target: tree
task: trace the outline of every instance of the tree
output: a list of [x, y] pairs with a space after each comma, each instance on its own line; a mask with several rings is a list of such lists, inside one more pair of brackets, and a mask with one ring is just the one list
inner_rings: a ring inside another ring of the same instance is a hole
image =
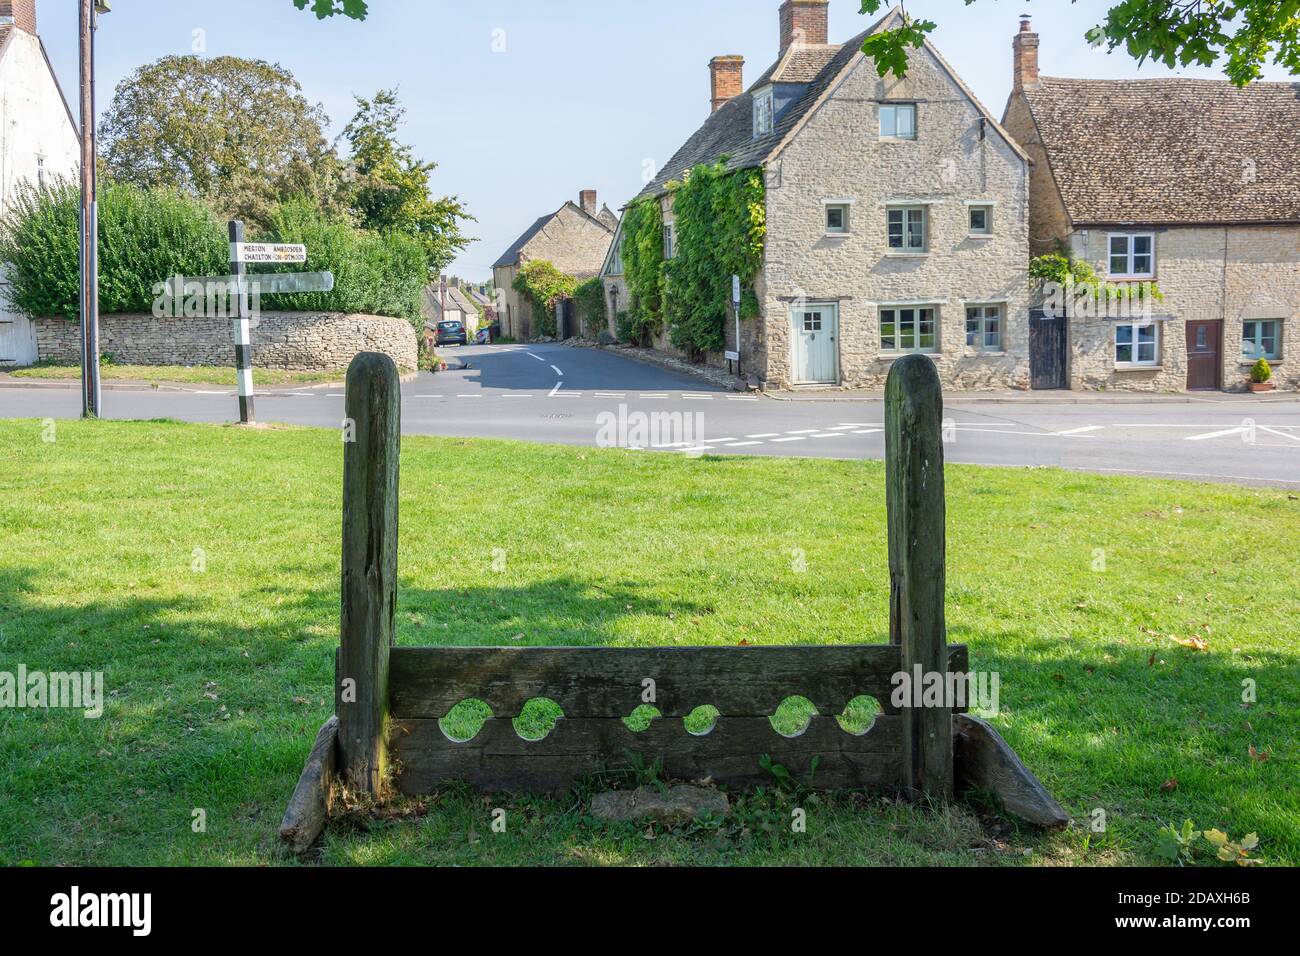
[[364, 20], [368, 13], [368, 5], [366, 0], [294, 0], [295, 6], [300, 10], [306, 9], [309, 5], [318, 19], [323, 19], [340, 14], [358, 20]]
[[351, 146], [351, 206], [360, 226], [381, 232], [397, 231], [419, 238], [426, 251], [431, 273], [441, 272], [472, 240], [461, 232], [462, 223], [474, 219], [456, 197], [430, 198], [429, 177], [438, 164], [417, 159], [411, 147], [397, 142], [396, 135], [405, 113], [394, 90], [381, 90], [370, 100], [356, 96], [357, 112], [342, 134]]
[[[1103, 23], [1089, 30], [1085, 38], [1096, 47], [1105, 44], [1110, 52], [1121, 47], [1141, 63], [1151, 59], [1170, 67], [1191, 65], [1213, 66], [1226, 56], [1225, 75], [1239, 87], [1259, 78], [1268, 60], [1294, 74], [1300, 74], [1300, 0], [1120, 0], [1111, 6]], [[910, 49], [920, 48], [937, 25], [931, 20], [914, 20], [905, 14], [903, 26], [873, 35], [864, 42], [863, 52], [874, 58], [880, 75], [906, 76]], [[888, 0], [862, 0], [861, 13], [874, 16]], [[977, 0], [963, 0], [968, 6]]]
[[343, 166], [322, 132], [328, 121], [320, 107], [307, 102], [291, 72], [264, 61], [225, 57], [169, 56], [141, 68], [119, 85], [100, 127], [106, 171], [113, 179], [147, 188], [174, 187], [205, 200], [221, 215], [264, 225], [274, 204], [292, 196], [304, 196], [325, 210], [342, 209]]

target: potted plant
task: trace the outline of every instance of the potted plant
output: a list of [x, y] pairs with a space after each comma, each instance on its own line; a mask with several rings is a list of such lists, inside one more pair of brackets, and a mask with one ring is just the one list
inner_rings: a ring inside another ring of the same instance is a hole
[[1272, 368], [1266, 359], [1260, 358], [1251, 369], [1249, 387], [1250, 391], [1254, 393], [1268, 392], [1274, 389], [1275, 385], [1272, 381]]

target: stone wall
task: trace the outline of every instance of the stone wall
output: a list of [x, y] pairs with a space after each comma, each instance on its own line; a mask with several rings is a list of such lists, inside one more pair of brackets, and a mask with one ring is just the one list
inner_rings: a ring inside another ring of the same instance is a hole
[[[1154, 304], [1153, 315], [1162, 317], [1157, 368], [1140, 370], [1117, 368], [1114, 359], [1114, 322], [1103, 318], [1072, 318], [1070, 322], [1070, 379], [1073, 388], [1100, 388], [1145, 391], [1182, 391], [1187, 385], [1186, 321], [1223, 319], [1222, 380], [1224, 390], [1244, 391], [1252, 362], [1242, 356], [1242, 322], [1252, 319], [1281, 320], [1280, 359], [1272, 362], [1277, 389], [1300, 389], [1300, 226], [1233, 226], [1146, 229], [1155, 234], [1155, 280], [1166, 299]], [[1070, 239], [1072, 254], [1091, 263], [1101, 276], [1107, 274], [1108, 229], [1092, 229], [1075, 232]]]
[[[410, 322], [401, 318], [333, 313], [288, 313], [263, 312], [252, 329], [254, 364], [257, 368], [302, 371], [335, 371], [345, 369], [359, 351], [376, 351], [388, 354], [401, 369], [415, 369], [418, 358], [417, 338]], [[233, 321], [220, 318], [158, 318], [147, 315], [105, 315], [100, 318], [100, 351], [122, 364], [231, 366], [234, 359]], [[39, 356], [42, 360], [74, 362], [80, 361], [80, 328], [77, 322], [48, 317], [35, 320]]]
[[[932, 356], [948, 388], [1028, 388], [1028, 189], [1028, 165], [993, 124], [982, 123], [982, 113], [936, 57], [925, 51], [914, 56], [906, 79], [880, 78], [869, 61], [860, 62], [768, 168], [766, 273], [758, 286], [764, 318], [754, 354], [762, 361], [762, 375], [768, 387], [788, 388], [794, 381], [792, 306], [798, 302], [839, 305], [839, 384], [846, 387], [881, 389], [897, 353], [881, 351], [879, 312], [884, 306], [932, 306], [937, 309], [938, 352]], [[887, 206], [902, 203], [927, 206], [929, 251], [923, 255], [892, 254], [887, 243]], [[966, 346], [966, 305], [1000, 305], [1003, 309], [1003, 343], [1000, 352], [983, 352]], [[879, 136], [879, 104], [884, 100], [917, 103], [917, 139], [883, 141]], [[978, 238], [970, 234], [968, 202], [993, 204], [993, 235]], [[851, 202], [848, 235], [827, 235], [824, 207], [827, 202]]]

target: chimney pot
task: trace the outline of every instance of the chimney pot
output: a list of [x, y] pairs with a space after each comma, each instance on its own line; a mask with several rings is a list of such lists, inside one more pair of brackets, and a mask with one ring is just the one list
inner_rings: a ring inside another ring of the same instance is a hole
[[785, 0], [780, 9], [780, 31], [781, 43], [780, 51], [783, 56], [792, 45], [824, 45], [828, 43], [829, 0]]
[[731, 99], [743, 93], [743, 77], [744, 59], [740, 55], [717, 56], [710, 61], [712, 111], [715, 112]]
[[14, 27], [34, 35], [37, 33], [36, 8], [35, 0], [0, 0], [0, 19], [11, 18]]
[[597, 190], [582, 190], [579, 195], [579, 204], [582, 210], [593, 217], [597, 215]]
[[1033, 31], [1030, 20], [1027, 16], [1021, 18], [1020, 30], [1013, 39], [1013, 58], [1014, 62], [1013, 93], [1037, 87], [1039, 83], [1039, 35]]

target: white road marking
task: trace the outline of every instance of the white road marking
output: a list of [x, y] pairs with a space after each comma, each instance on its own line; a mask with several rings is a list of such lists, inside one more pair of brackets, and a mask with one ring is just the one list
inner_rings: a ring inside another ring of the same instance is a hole
[[818, 433], [821, 429], [804, 429], [802, 430], [791, 430], [785, 433], [789, 435], [810, 435]]
[[1107, 473], [1142, 475], [1153, 475], [1184, 478], [1208, 478], [1232, 481], [1255, 482], [1255, 481], [1287, 484], [1300, 486], [1300, 480], [1271, 477], [1228, 475], [1224, 475], [1208, 473], [1196, 473], [1169, 471], [1161, 471], [1146, 469], [1124, 469], [1095, 467], [1086, 470]]
[[528, 356], [537, 360], [544, 363], [547, 361], [544, 358], [531, 352], [525, 352]]
[[668, 398], [668, 393], [640, 393], [640, 398]]
[[761, 400], [755, 397], [735, 396], [728, 396], [728, 400], [742, 402], [757, 402]]
[[558, 376], [563, 377], [564, 374], [563, 371], [556, 366], [552, 364], [551, 367], [556, 373]]
[[702, 440], [702, 443], [707, 444], [728, 443], [738, 441], [738, 439], [734, 437], [729, 437], [727, 438], [721, 438]]
[[459, 394], [456, 398], [463, 399], [480, 399], [484, 397], [482, 394]]
[[711, 395], [705, 395], [689, 394], [683, 393], [682, 398], [684, 400], [696, 400], [711, 401], [714, 397]]
[[844, 433], [830, 432], [825, 433], [814, 434], [809, 437], [816, 439], [823, 439], [841, 437], [846, 437]]
[[196, 390], [193, 394], [212, 396], [228, 396], [234, 393], [224, 391], [202, 390]]
[[626, 397], [626, 393], [622, 392], [617, 392], [597, 391], [593, 393], [596, 398], [622, 398]]
[[1300, 443], [1300, 436], [1293, 435], [1286, 432], [1280, 431], [1273, 427], [1260, 425], [1258, 426], [1259, 430], [1265, 431], [1278, 436], [1294, 440]]
[[748, 442], [736, 442], [725, 445], [724, 447], [733, 448], [754, 446], [763, 444], [762, 442], [756, 441], [750, 441]]
[[562, 382], [558, 382], [553, 389], [549, 394], [548, 397], [556, 397], [561, 390], [562, 386]]
[[807, 440], [803, 437], [788, 437], [773, 439], [771, 443], [783, 443]]
[[859, 426], [851, 425], [839, 425], [841, 426], [836, 426], [825, 429], [825, 431], [832, 432], [851, 430]]
[[753, 439], [766, 439], [779, 437], [779, 433], [763, 433], [759, 434], [754, 434], [745, 436], [746, 438]]
[[870, 429], [855, 430], [852, 434], [859, 435], [877, 434], [883, 432], [883, 428], [874, 428]]
[[1234, 428], [1192, 436], [1187, 436], [1184, 440], [1191, 441], [1198, 441], [1245, 434], [1248, 429], [1244, 426], [1239, 426]]
[[1055, 434], [1062, 437], [1077, 436], [1096, 431], [1103, 430], [1104, 426], [1097, 425], [1085, 426], [1069, 430], [1056, 432]]
[[500, 397], [510, 399], [529, 399], [533, 397], [531, 394], [505, 393]]

